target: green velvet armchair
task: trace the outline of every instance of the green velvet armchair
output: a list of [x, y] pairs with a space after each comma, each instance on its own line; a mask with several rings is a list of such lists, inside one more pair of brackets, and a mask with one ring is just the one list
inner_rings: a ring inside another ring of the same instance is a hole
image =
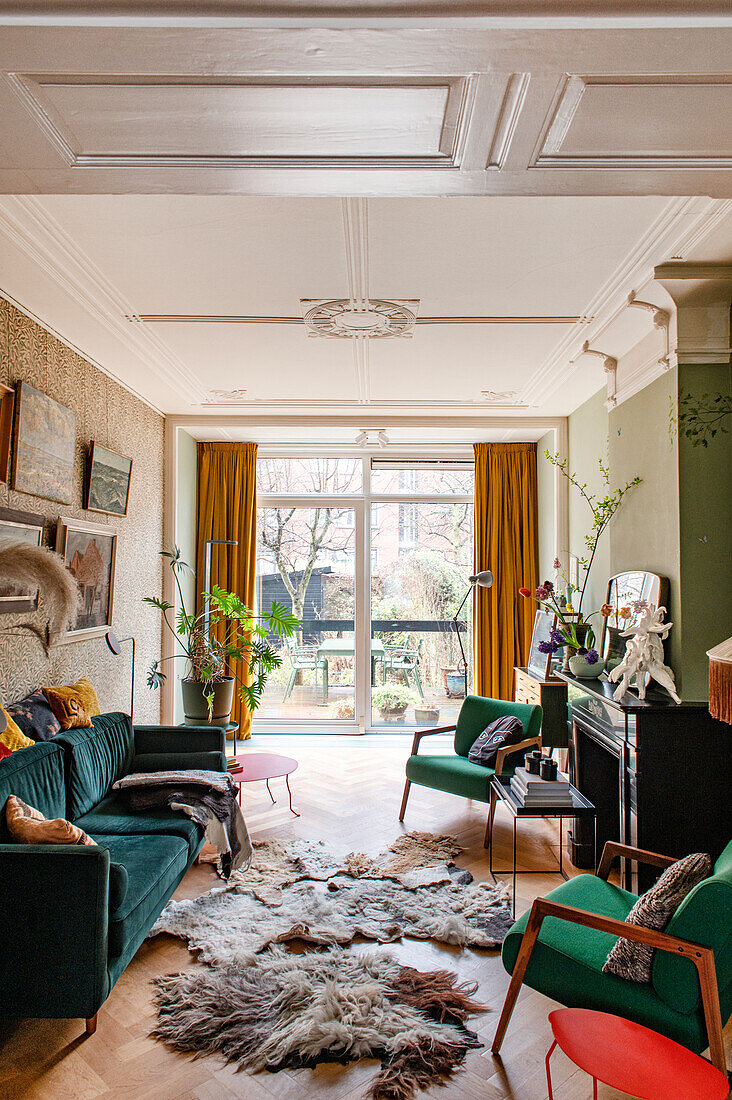
[[[490, 781], [493, 775], [510, 773], [522, 764], [527, 750], [540, 746], [542, 707], [470, 695], [463, 702], [456, 724], [415, 732], [411, 753], [406, 765], [406, 779], [399, 818], [403, 822], [412, 783], [490, 804], [484, 843], [488, 847], [496, 800], [491, 800]], [[522, 741], [499, 751], [494, 769], [468, 761], [469, 750], [479, 735], [493, 721], [504, 716], [516, 716], [522, 721], [525, 736]], [[419, 753], [420, 742], [425, 736], [454, 731], [454, 753], [449, 755], [428, 755]]]
[[[732, 841], [716, 861], [712, 875], [697, 885], [684, 899], [664, 931], [624, 923], [638, 897], [607, 881], [614, 860], [625, 858], [664, 868], [675, 862], [674, 858], [607, 841], [597, 874], [583, 874], [570, 879], [543, 898], [538, 898], [507, 934], [502, 950], [503, 966], [512, 976], [492, 1046], [494, 1055], [500, 1050], [522, 983], [563, 1004], [607, 1012], [640, 1023], [700, 1054], [709, 1046], [712, 1064], [726, 1074], [722, 1027], [732, 1012]], [[608, 954], [619, 936], [654, 948], [650, 983], [635, 982], [601, 971]]]

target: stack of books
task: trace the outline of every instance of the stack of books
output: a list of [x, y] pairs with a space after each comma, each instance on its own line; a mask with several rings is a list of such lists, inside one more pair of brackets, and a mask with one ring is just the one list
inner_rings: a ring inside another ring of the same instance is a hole
[[242, 766], [240, 762], [235, 758], [227, 758], [227, 772], [238, 772], [242, 770]]
[[510, 782], [511, 788], [520, 804], [526, 808], [555, 808], [572, 807], [573, 803], [569, 781], [560, 776], [555, 780], [546, 780], [537, 775], [531, 774], [523, 767], [518, 767]]

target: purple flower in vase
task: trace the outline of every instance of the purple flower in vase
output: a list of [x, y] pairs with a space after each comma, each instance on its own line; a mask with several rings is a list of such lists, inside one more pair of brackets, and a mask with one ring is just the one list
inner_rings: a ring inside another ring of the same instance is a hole
[[553, 629], [550, 633], [550, 638], [556, 647], [561, 647], [566, 644], [566, 640], [564, 634], [559, 630]]
[[542, 601], [546, 600], [549, 596], [550, 590], [544, 583], [536, 588], [535, 592], [535, 596], [537, 600]]
[[554, 559], [553, 567], [556, 571], [561, 569], [561, 563], [558, 558]]
[[592, 665], [596, 664], [599, 660], [599, 656], [598, 652], [593, 648], [591, 648], [585, 652], [585, 660], [587, 664]]
[[546, 654], [554, 654], [559, 647], [552, 642], [543, 640], [538, 643], [538, 649], [541, 653]]

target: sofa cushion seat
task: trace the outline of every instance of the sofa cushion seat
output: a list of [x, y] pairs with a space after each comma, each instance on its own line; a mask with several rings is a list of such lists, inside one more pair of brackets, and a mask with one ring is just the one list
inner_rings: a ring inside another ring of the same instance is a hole
[[454, 755], [420, 755], [411, 755], [406, 766], [406, 777], [414, 783], [453, 794], [488, 803], [490, 797], [489, 785], [495, 769], [470, 762], [466, 757]]
[[97, 844], [109, 850], [112, 865], [120, 865], [126, 871], [127, 887], [121, 899], [114, 897], [111, 890], [108, 938], [110, 958], [120, 956], [128, 943], [153, 923], [166, 903], [188, 864], [189, 850], [185, 839], [177, 836], [155, 835], [107, 835], [99, 833], [92, 836]]
[[73, 822], [90, 835], [128, 836], [162, 835], [180, 838], [185, 841], [191, 855], [196, 851], [202, 838], [202, 829], [182, 812], [161, 808], [136, 812], [129, 807], [129, 797], [122, 792], [113, 792], [101, 800], [99, 804]]
[[[624, 1016], [665, 1034], [691, 1049], [702, 1051], [708, 1045], [701, 1013], [684, 1014], [675, 1011], [663, 1002], [650, 984], [631, 982], [611, 974], [602, 974], [602, 966], [618, 937], [549, 916], [545, 918], [524, 979], [526, 984], [567, 1006], [588, 1008]], [[636, 896], [593, 875], [580, 875], [564, 883], [546, 895], [547, 899], [579, 909], [624, 921], [637, 900]], [[528, 911], [512, 927], [503, 943], [502, 960], [507, 971], [512, 974], [528, 918]]]

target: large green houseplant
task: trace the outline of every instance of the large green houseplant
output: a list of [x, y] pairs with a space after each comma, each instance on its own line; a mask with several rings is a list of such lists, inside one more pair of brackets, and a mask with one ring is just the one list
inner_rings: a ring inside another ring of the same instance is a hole
[[[145, 597], [143, 601], [159, 610], [164, 624], [175, 640], [176, 652], [153, 662], [148, 673], [148, 687], [160, 688], [167, 678], [161, 667], [164, 661], [182, 659], [186, 660], [186, 674], [181, 682], [186, 720], [190, 724], [207, 721], [224, 726], [229, 720], [235, 687], [249, 710], [254, 711], [259, 706], [269, 674], [281, 665], [282, 659], [270, 641], [271, 636], [292, 636], [301, 624], [283, 604], [274, 601], [268, 613], [256, 615], [235, 595], [212, 584], [211, 591], [202, 593], [204, 611], [196, 615], [188, 612], [180, 578], [192, 569], [182, 558], [180, 549], [176, 546], [172, 551], [162, 551], [161, 556], [168, 562], [175, 580], [179, 604], [173, 624], [169, 614], [175, 610], [171, 603], [157, 597]], [[238, 664], [246, 670], [243, 677], [236, 672]]]

